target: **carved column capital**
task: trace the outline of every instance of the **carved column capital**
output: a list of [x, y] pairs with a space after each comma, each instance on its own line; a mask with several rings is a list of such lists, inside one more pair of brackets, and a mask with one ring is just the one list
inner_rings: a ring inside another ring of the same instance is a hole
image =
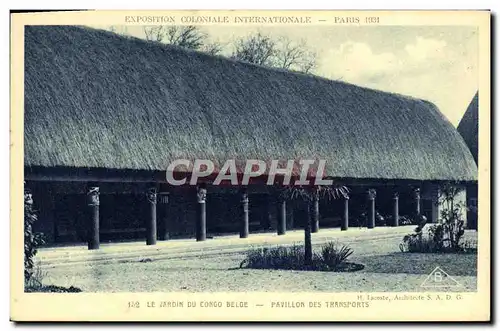
[[91, 186], [93, 187], [89, 187], [87, 191], [87, 205], [90, 206], [99, 206], [100, 202], [99, 197], [100, 193], [99, 191], [99, 187], [95, 186]]
[[393, 195], [393, 199], [396, 199], [394, 200], [399, 199], [399, 192], [394, 192]]
[[247, 190], [242, 190], [241, 193], [241, 202], [244, 203], [248, 203], [249, 201], [249, 196]]
[[147, 189], [146, 195], [148, 202], [153, 203], [151, 204], [156, 204], [157, 202], [157, 189], [154, 187]]
[[204, 188], [197, 188], [197, 202], [201, 204], [207, 203], [206, 202], [206, 198], [207, 190]]
[[420, 188], [415, 188], [413, 191], [414, 198], [416, 199], [420, 199], [421, 197], [421, 192]]
[[368, 199], [370, 200], [374, 200], [376, 197], [377, 193], [375, 189], [369, 189], [367, 192]]

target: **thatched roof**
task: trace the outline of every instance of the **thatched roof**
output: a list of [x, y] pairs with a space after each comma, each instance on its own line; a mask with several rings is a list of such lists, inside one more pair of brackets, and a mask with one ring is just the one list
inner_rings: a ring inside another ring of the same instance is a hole
[[478, 91], [471, 101], [465, 113], [458, 126], [458, 131], [462, 136], [470, 150], [477, 165], [478, 159]]
[[458, 133], [433, 104], [422, 100], [378, 91], [313, 76], [271, 69], [93, 29], [70, 26], [26, 26], [25, 31], [25, 166], [165, 170], [168, 163], [177, 158], [205, 158], [221, 163], [231, 157], [241, 161], [248, 159], [277, 159], [322, 158], [327, 160], [326, 174], [331, 177], [435, 180], [474, 180], [478, 171], [469, 150]]

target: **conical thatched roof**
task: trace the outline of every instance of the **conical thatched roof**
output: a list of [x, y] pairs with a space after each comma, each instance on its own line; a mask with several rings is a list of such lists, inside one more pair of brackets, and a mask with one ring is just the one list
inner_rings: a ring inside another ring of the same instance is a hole
[[230, 157], [242, 161], [249, 159], [277, 159], [322, 158], [327, 160], [326, 174], [331, 177], [435, 180], [474, 180], [477, 169], [469, 150], [458, 133], [433, 104], [425, 101], [364, 88], [353, 85], [312, 76], [270, 69], [133, 38], [128, 38], [104, 31], [72, 26], [27, 26], [25, 31], [25, 166], [165, 170], [168, 163], [177, 158], [205, 158], [221, 163]]
[[463, 117], [458, 126], [458, 131], [462, 136], [470, 150], [477, 165], [478, 159], [478, 91], [471, 101]]

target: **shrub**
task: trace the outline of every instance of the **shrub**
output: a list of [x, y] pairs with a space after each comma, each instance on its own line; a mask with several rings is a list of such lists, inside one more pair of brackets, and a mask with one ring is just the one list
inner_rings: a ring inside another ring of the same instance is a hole
[[305, 253], [304, 246], [295, 244], [292, 246], [286, 247], [260, 248], [249, 250], [245, 259], [240, 265], [240, 267], [245, 266], [249, 268], [264, 269], [268, 268], [275, 269], [300, 269], [304, 264], [304, 257]]
[[352, 269], [349, 262], [347, 262], [348, 258], [352, 255], [353, 250], [345, 245], [340, 246], [333, 242], [329, 242], [321, 246], [320, 252], [313, 252], [312, 265], [308, 266], [305, 263], [305, 253], [304, 246], [300, 245], [294, 245], [286, 247], [281, 246], [270, 248], [263, 248], [253, 249], [247, 252], [247, 257], [240, 263], [240, 268], [269, 269], [302, 270], [335, 271], [342, 271], [348, 269]]
[[[412, 218], [409, 216], [404, 215], [400, 215], [399, 218], [398, 225], [402, 226], [409, 225], [415, 225], [419, 222], [416, 219]], [[393, 215], [389, 215], [385, 217], [387, 226], [388, 225], [390, 225], [394, 224], [393, 219]]]
[[405, 215], [401, 216], [399, 216], [399, 225], [415, 225], [417, 224], [417, 220], [415, 220], [415, 219]]
[[404, 252], [417, 252], [426, 253], [451, 252], [456, 253], [471, 252], [475, 250], [470, 247], [469, 243], [463, 244], [461, 240], [464, 234], [464, 221], [461, 213], [462, 205], [454, 200], [460, 191], [460, 189], [449, 183], [442, 186], [440, 190], [441, 194], [439, 202], [445, 206], [440, 215], [440, 224], [431, 225], [428, 229], [428, 235], [424, 236], [422, 232], [426, 222], [421, 222], [417, 227], [414, 234], [406, 235], [400, 245], [400, 250]]
[[[368, 224], [368, 212], [364, 212], [354, 219], [353, 224], [355, 226], [362, 227], [366, 227]], [[378, 226], [384, 226], [388, 224], [387, 222], [388, 222], [387, 218], [383, 216], [377, 211], [376, 210], [375, 219], [375, 225]]]
[[321, 247], [321, 261], [329, 270], [334, 271], [338, 269], [341, 265], [347, 261], [348, 257], [353, 254], [353, 250], [347, 246], [343, 245], [339, 248], [336, 244], [332, 242], [328, 242]]
[[459, 194], [460, 189], [450, 184], [446, 184], [441, 189], [440, 201], [444, 206], [444, 207], [440, 214], [440, 223], [433, 231], [438, 233], [443, 243], [443, 246], [448, 248], [450, 250], [459, 251], [461, 248], [461, 240], [465, 232], [463, 216], [461, 212], [463, 204], [455, 201], [455, 197]]
[[477, 253], [477, 241], [465, 240], [462, 244], [461, 242], [462, 252], [467, 253]]
[[43, 280], [45, 277], [46, 273], [44, 272], [39, 264], [35, 264], [31, 270], [31, 274], [29, 278], [25, 280], [25, 291], [28, 291], [28, 289], [34, 289], [43, 287]]
[[32, 228], [34, 223], [37, 221], [37, 216], [33, 208], [33, 203], [32, 194], [26, 190], [24, 194], [24, 272], [25, 282], [29, 281], [33, 274], [34, 264], [34, 257], [37, 252], [37, 247], [44, 244], [43, 234], [39, 233], [34, 233]]
[[47, 285], [49, 286], [31, 287], [27, 287], [24, 291], [28, 293], [32, 292], [51, 293], [78, 293], [83, 291], [79, 288], [73, 286], [67, 287], [58, 286], [52, 285]]
[[407, 235], [403, 238], [403, 241], [400, 245], [400, 249], [402, 252], [421, 253], [431, 253], [440, 252], [439, 248], [436, 243], [432, 238], [421, 236]]

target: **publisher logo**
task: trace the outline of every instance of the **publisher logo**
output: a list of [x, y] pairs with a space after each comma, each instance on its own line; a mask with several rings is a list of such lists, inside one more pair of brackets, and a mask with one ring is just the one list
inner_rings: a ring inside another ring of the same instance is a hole
[[427, 277], [420, 286], [422, 287], [431, 288], [457, 287], [461, 285], [457, 281], [449, 275], [442, 269], [440, 267], [436, 267]]

